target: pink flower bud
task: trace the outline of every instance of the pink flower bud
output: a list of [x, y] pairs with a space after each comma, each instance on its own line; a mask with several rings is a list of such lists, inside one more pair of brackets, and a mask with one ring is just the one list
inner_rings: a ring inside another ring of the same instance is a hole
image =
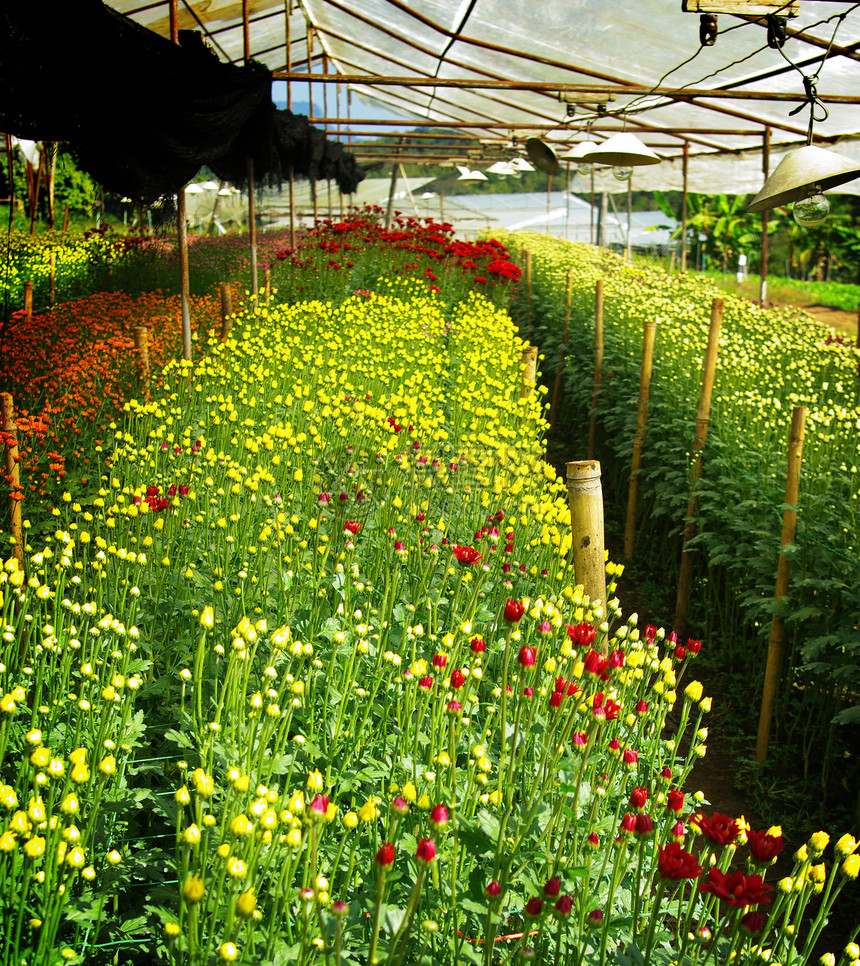
[[436, 831], [442, 831], [447, 828], [450, 818], [449, 810], [445, 804], [441, 804], [434, 805], [430, 812], [429, 819], [430, 823]]
[[558, 876], [552, 876], [545, 884], [543, 888], [543, 892], [545, 896], [552, 898], [558, 897], [560, 893], [561, 881]]
[[489, 898], [497, 898], [501, 893], [501, 886], [498, 880], [492, 878], [485, 887], [484, 892], [485, 896]]
[[530, 918], [537, 918], [542, 914], [543, 908], [543, 899], [536, 897], [532, 897], [527, 901], [524, 911], [525, 915]]
[[387, 842], [381, 846], [376, 855], [374, 861], [376, 865], [382, 869], [388, 868], [393, 864], [395, 855], [393, 843]]
[[515, 623], [519, 622], [523, 615], [524, 611], [524, 605], [518, 600], [508, 599], [505, 605], [504, 612], [504, 618], [507, 623]]
[[436, 857], [436, 846], [431, 838], [420, 839], [417, 844], [416, 853], [416, 859], [421, 863], [425, 865], [432, 864]]
[[571, 913], [573, 908], [573, 898], [568, 894], [559, 897], [554, 907], [555, 912], [559, 917], [564, 918], [568, 917]]

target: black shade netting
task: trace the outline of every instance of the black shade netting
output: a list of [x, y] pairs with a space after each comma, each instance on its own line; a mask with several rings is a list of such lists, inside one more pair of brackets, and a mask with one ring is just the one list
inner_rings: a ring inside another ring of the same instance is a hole
[[271, 101], [271, 71], [256, 61], [239, 67], [219, 61], [198, 32], [180, 31], [178, 46], [112, 10], [99, 0], [0, 0], [0, 130], [26, 139], [67, 141], [82, 165], [100, 184], [141, 204], [152, 204], [161, 196], [175, 193], [205, 165], [221, 178], [244, 184], [252, 158], [256, 179], [277, 182], [292, 173], [314, 179], [335, 179], [343, 192], [352, 193], [365, 174], [339, 142], [331, 142], [304, 117], [275, 109]]

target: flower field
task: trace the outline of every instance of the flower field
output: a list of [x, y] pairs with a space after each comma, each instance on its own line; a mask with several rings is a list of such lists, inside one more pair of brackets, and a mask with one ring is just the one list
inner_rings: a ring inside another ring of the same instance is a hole
[[[743, 300], [726, 298], [702, 480], [697, 489], [699, 512], [695, 551], [701, 561], [692, 618], [719, 647], [722, 665], [756, 687], [743, 699], [756, 712], [772, 614], [785, 618], [787, 656], [777, 710], [779, 734], [792, 761], [801, 756], [805, 774], [817, 772], [823, 785], [858, 721], [860, 633], [857, 628], [860, 519], [858, 352], [847, 338], [833, 335], [808, 316], [790, 309], [765, 311]], [[640, 521], [634, 560], [644, 568], [677, 568], [689, 488], [689, 469], [711, 299], [722, 294], [706, 281], [630, 267], [611, 255], [530, 235], [516, 242], [533, 252], [534, 297], [530, 308], [522, 299], [516, 312], [540, 346], [553, 376], [560, 345], [567, 273], [572, 269], [572, 308], [562, 396], [566, 410], [560, 420], [572, 429], [580, 456], [587, 445], [593, 378], [595, 280], [604, 278], [604, 380], [597, 404], [600, 443], [598, 451], [619, 515], [624, 516], [636, 417], [643, 321], [658, 321], [643, 466], [640, 477]], [[792, 406], [808, 406], [796, 540], [789, 550], [792, 568], [790, 591], [775, 612], [773, 600], [785, 483], [788, 435]], [[859, 778], [854, 749], [834, 777], [856, 798]]]
[[[339, 278], [333, 299], [316, 298], [319, 243], [356, 245], [369, 228], [354, 221], [313, 234], [308, 252], [287, 253], [280, 265], [306, 277], [242, 307], [225, 342], [214, 331], [210, 297], [196, 305], [195, 361], [163, 363], [176, 341], [173, 306], [162, 298], [99, 297], [77, 306], [75, 378], [39, 384], [54, 409], [85, 407], [71, 391], [94, 366], [87, 343], [104, 347], [118, 336], [82, 325], [83, 318], [165, 319], [148, 401], [130, 369], [118, 369], [103, 430], [75, 433], [58, 497], [38, 504], [25, 482], [26, 546], [21, 566], [11, 554], [1, 573], [4, 660], [0, 668], [0, 961], [7, 963], [341, 964], [642, 963], [809, 962], [833, 901], [843, 889], [855, 890], [860, 858], [853, 836], [816, 832], [777, 878], [769, 869], [784, 847], [781, 828], [759, 829], [708, 809], [689, 774], [706, 750], [710, 702], [692, 670], [703, 645], [621, 615], [613, 595], [622, 568], [607, 562], [610, 602], [595, 607], [576, 584], [565, 485], [545, 462], [544, 392], [522, 381], [522, 340], [503, 305], [518, 274], [500, 244], [455, 247], [443, 230], [402, 223], [400, 239], [363, 237], [352, 267], [400, 243], [406, 264], [351, 293]], [[860, 959], [854, 940], [833, 952], [831, 966]], [[14, 358], [35, 354], [22, 327]], [[72, 333], [57, 351], [73, 359]]]

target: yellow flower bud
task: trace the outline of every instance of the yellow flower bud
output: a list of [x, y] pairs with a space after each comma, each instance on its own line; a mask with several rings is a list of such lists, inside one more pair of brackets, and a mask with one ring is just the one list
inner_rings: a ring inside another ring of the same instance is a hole
[[201, 901], [205, 893], [205, 885], [199, 874], [188, 875], [183, 885], [183, 897], [188, 904], [195, 904]]
[[700, 702], [703, 694], [703, 686], [701, 682], [697, 681], [691, 681], [685, 689], [685, 697], [692, 702]]

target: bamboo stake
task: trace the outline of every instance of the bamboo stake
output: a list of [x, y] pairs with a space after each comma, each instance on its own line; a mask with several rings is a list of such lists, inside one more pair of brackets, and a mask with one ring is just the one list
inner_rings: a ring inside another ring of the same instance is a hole
[[68, 230], [69, 220], [69, 206], [67, 203], [64, 207], [64, 213], [62, 229], [62, 234], [66, 234]]
[[[806, 406], [795, 406], [792, 415], [789, 443], [783, 519], [782, 523], [781, 542], [782, 551], [779, 557], [774, 599], [776, 606], [788, 592], [790, 572], [790, 559], [784, 552], [785, 547], [794, 541], [796, 524], [801, 461], [805, 432]], [[784, 633], [784, 620], [775, 615], [772, 619], [757, 738], [756, 761], [761, 762], [766, 758], [779, 674]]]
[[526, 330], [530, 333], [532, 321], [532, 260], [530, 251], [523, 250], [524, 259], [526, 288]]
[[559, 351], [555, 380], [549, 419], [549, 431], [554, 434], [558, 401], [569, 334], [573, 279], [573, 267], [568, 270], [565, 297], [565, 313], [562, 340]]
[[33, 281], [26, 281], [24, 288], [24, 309], [25, 317], [28, 322], [32, 320], [33, 292]]
[[858, 314], [857, 323], [857, 331], [855, 343], [855, 347], [860, 348], [860, 303], [858, 303], [857, 316]]
[[272, 292], [271, 279], [271, 269], [269, 265], [267, 265], [264, 270], [265, 284], [265, 294], [267, 303], [270, 301]]
[[10, 533], [14, 539], [13, 554], [20, 564], [23, 560], [23, 540], [21, 503], [23, 499], [20, 482], [20, 473], [17, 434], [17, 428], [13, 418], [14, 406], [12, 394], [3, 391], [0, 395], [0, 409], [2, 409], [2, 429], [4, 436], [4, 448], [6, 476], [10, 486]]
[[590, 601], [601, 606], [605, 615], [606, 599], [606, 587], [604, 541], [604, 521], [600, 463], [592, 460], [570, 462], [566, 463], [566, 479], [571, 517], [572, 543], [576, 583], [582, 586]]
[[137, 359], [138, 375], [146, 399], [150, 400], [150, 395], [148, 386], [150, 373], [149, 346], [149, 331], [147, 326], [143, 325], [138, 325], [134, 327], [134, 333], [135, 347]]
[[628, 496], [624, 546], [624, 556], [627, 561], [632, 561], [634, 543], [636, 510], [643, 449], [645, 440], [653, 356], [653, 351], [656, 335], [656, 322], [650, 319], [644, 323], [643, 343], [637, 418], [634, 440]]
[[702, 474], [703, 460], [701, 453], [706, 442], [708, 428], [711, 396], [713, 387], [724, 302], [723, 298], [714, 298], [712, 305], [709, 332], [703, 371], [703, 377], [696, 422], [694, 446], [694, 458], [691, 475], [691, 483], [683, 537], [681, 562], [676, 603], [675, 630], [680, 637], [685, 629], [690, 593], [693, 561], [691, 552], [687, 550], [687, 543], [695, 536], [697, 528], [696, 517], [697, 508], [696, 487]]
[[526, 345], [522, 351], [522, 360], [523, 366], [521, 378], [520, 395], [520, 399], [530, 396], [534, 390], [536, 379], [536, 368], [538, 352], [538, 347]]
[[221, 302], [221, 323], [222, 327], [220, 341], [224, 342], [229, 337], [232, 324], [232, 290], [229, 283], [222, 282], [220, 286]]
[[603, 280], [599, 279], [596, 283], [595, 292], [595, 353], [594, 380], [590, 416], [588, 454], [588, 459], [595, 459], [596, 434], [596, 406], [602, 379], [603, 337], [603, 307], [604, 285]]
[[191, 340], [190, 297], [189, 263], [187, 237], [186, 204], [184, 188], [180, 188], [177, 194], [177, 232], [179, 255], [180, 283], [180, 306], [183, 352], [183, 359], [191, 361], [192, 351]]
[[56, 253], [52, 250], [49, 254], [49, 264], [50, 268], [49, 281], [49, 300], [51, 305], [54, 305], [55, 301], [56, 262]]

